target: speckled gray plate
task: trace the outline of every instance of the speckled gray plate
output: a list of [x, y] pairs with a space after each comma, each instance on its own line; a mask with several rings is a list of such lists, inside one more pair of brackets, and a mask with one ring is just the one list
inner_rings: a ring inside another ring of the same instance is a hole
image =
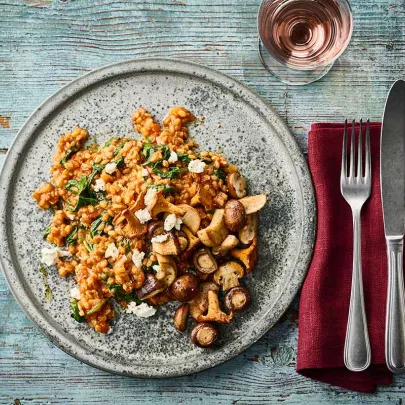
[[[49, 98], [31, 115], [18, 134], [7, 156], [0, 178], [0, 230], [1, 264], [12, 292], [26, 313], [54, 343], [71, 355], [89, 364], [112, 372], [141, 377], [162, 377], [183, 375], [209, 368], [235, 356], [257, 340], [280, 318], [301, 286], [311, 257], [315, 230], [315, 201], [309, 173], [305, 160], [288, 129], [271, 107], [252, 91], [232, 78], [202, 66], [171, 59], [140, 59], [114, 64], [89, 73], [68, 84]], [[252, 274], [245, 278], [254, 298], [253, 304], [247, 312], [237, 316], [231, 326], [222, 327], [221, 347], [214, 350], [203, 350], [190, 345], [188, 332], [181, 334], [172, 325], [173, 304], [159, 309], [156, 317], [144, 319], [120, 312], [113, 326], [114, 333], [107, 335], [98, 334], [84, 324], [78, 324], [69, 316], [69, 292], [74, 280], [60, 278], [55, 268], [50, 271], [49, 282], [55, 299], [50, 303], [43, 298], [43, 285], [38, 268], [41, 248], [46, 244], [41, 237], [52, 213], [39, 210], [31, 197], [32, 192], [49, 178], [49, 169], [59, 136], [78, 125], [86, 128], [102, 142], [110, 136], [131, 134], [131, 113], [141, 106], [146, 107], [160, 121], [173, 105], [184, 105], [198, 117], [205, 116], [205, 120], [190, 129], [202, 148], [222, 151], [247, 176], [250, 194], [268, 193], [270, 202], [261, 213], [259, 235], [260, 262]]]

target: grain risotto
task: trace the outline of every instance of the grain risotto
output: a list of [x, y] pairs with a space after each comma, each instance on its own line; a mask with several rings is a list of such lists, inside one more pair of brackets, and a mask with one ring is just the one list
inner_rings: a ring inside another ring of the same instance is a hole
[[161, 125], [142, 107], [132, 115], [133, 128], [141, 135], [140, 139], [113, 137], [100, 145], [86, 145], [89, 135], [86, 129], [76, 128], [59, 139], [51, 170], [51, 180], [32, 193], [40, 209], [53, 209], [53, 217], [43, 237], [55, 247], [42, 249], [42, 266], [57, 266], [61, 277], [73, 276], [77, 286], [71, 290], [70, 308], [72, 317], [78, 322], [85, 322], [97, 332], [106, 333], [111, 331], [110, 324], [116, 312], [122, 310], [129, 314], [125, 319], [129, 322], [130, 316], [149, 317], [154, 315], [158, 306], [173, 301], [181, 302], [172, 319], [177, 330], [185, 331], [190, 317], [197, 322], [191, 333], [192, 342], [201, 347], [210, 347], [219, 337], [218, 323], [230, 323], [235, 313], [248, 307], [251, 300], [250, 292], [241, 285], [241, 279], [252, 271], [257, 261], [257, 232], [258, 212], [266, 203], [266, 195], [247, 196], [247, 183], [236, 166], [232, 165], [219, 153], [198, 150], [198, 145], [189, 137], [188, 124], [196, 118], [185, 107], [172, 107]]

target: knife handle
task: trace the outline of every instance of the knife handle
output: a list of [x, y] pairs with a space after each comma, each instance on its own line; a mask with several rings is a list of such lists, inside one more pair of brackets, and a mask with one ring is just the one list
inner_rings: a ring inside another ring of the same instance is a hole
[[403, 266], [403, 237], [397, 238], [387, 238], [388, 270], [388, 284], [387, 303], [386, 326], [386, 343], [385, 347], [386, 361], [388, 368], [393, 372], [405, 372], [405, 312]]
[[353, 210], [353, 259], [352, 280], [350, 302], [344, 350], [344, 362], [347, 368], [352, 371], [362, 371], [369, 367], [371, 360], [371, 352], [367, 325], [363, 291], [362, 272], [361, 249], [361, 237], [360, 214], [360, 210]]

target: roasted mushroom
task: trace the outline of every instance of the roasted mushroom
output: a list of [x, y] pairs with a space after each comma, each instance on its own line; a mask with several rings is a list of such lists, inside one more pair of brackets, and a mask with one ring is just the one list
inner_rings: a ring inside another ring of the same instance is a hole
[[219, 289], [218, 285], [212, 282], [204, 282], [200, 284], [199, 293], [190, 303], [190, 315], [196, 320], [207, 311], [208, 307], [208, 291], [212, 290], [217, 292]]
[[199, 237], [203, 244], [210, 247], [217, 246], [221, 244], [228, 234], [228, 230], [225, 225], [224, 216], [225, 212], [224, 209], [217, 209], [214, 214], [209, 226], [197, 232], [198, 237]]
[[246, 215], [244, 206], [237, 200], [229, 200], [225, 206], [224, 219], [226, 227], [232, 232], [236, 232], [243, 228], [246, 222]]
[[192, 343], [202, 348], [209, 348], [219, 339], [220, 335], [218, 328], [210, 323], [204, 322], [205, 323], [200, 323], [196, 325], [193, 329], [191, 333], [191, 339]]
[[258, 259], [257, 246], [257, 237], [254, 237], [252, 244], [248, 248], [242, 249], [235, 248], [230, 251], [230, 255], [235, 258], [239, 260], [244, 264], [247, 274], [251, 273], [251, 272], [256, 264]]
[[247, 192], [247, 186], [245, 178], [239, 173], [238, 172], [234, 172], [227, 175], [226, 179], [227, 187], [228, 185], [229, 194], [234, 198], [240, 199], [241, 198], [245, 197], [245, 196]]
[[163, 291], [166, 287], [164, 284], [153, 275], [151, 274], [147, 274], [144, 283], [141, 288], [137, 290], [137, 295], [139, 299], [144, 300], [148, 299], [158, 294]]
[[[130, 239], [137, 238], [141, 237], [147, 233], [147, 225], [141, 223], [129, 209], [125, 209], [120, 215], [120, 217], [124, 217], [127, 222], [123, 230], [124, 235]], [[120, 219], [116, 219], [116, 221], [120, 221]]]
[[150, 213], [152, 218], [156, 218], [157, 215], [162, 212], [166, 212], [174, 214], [177, 216], [181, 217], [185, 214], [185, 210], [176, 205], [171, 203], [165, 199], [162, 192], [158, 191], [148, 203], [146, 207]]
[[197, 192], [196, 193], [191, 200], [190, 203], [193, 207], [199, 204], [203, 205], [205, 209], [205, 210], [210, 211], [213, 207], [213, 198], [208, 189], [206, 189], [204, 184], [199, 184], [197, 188]]
[[229, 290], [226, 295], [224, 302], [227, 309], [231, 312], [239, 312], [245, 309], [250, 305], [251, 301], [251, 296], [249, 290], [243, 287], [235, 287]]
[[175, 234], [171, 231], [164, 235], [160, 235], [154, 237], [159, 239], [159, 236], [163, 237], [167, 235], [166, 239], [160, 242], [152, 239], [152, 248], [154, 252], [164, 256], [171, 255], [178, 255], [181, 251], [178, 240]]
[[176, 329], [182, 332], [186, 331], [187, 324], [187, 320], [189, 313], [189, 308], [190, 308], [189, 304], [185, 303], [185, 304], [180, 305], [175, 312], [174, 316], [173, 317], [173, 322]]
[[152, 297], [147, 300], [148, 304], [152, 306], [159, 306], [175, 300], [174, 296], [172, 294], [170, 289], [167, 289], [162, 292]]
[[190, 301], [196, 297], [199, 293], [199, 279], [194, 275], [190, 273], [186, 273], [175, 280], [171, 286], [171, 291], [173, 295], [178, 301], [182, 302], [186, 302]]
[[162, 281], [166, 287], [170, 287], [176, 278], [177, 274], [177, 266], [175, 261], [172, 257], [159, 254], [160, 253], [155, 253], [159, 263], [160, 271], [156, 274], [156, 278]]
[[199, 229], [201, 221], [201, 219], [197, 210], [191, 206], [186, 204], [181, 204], [177, 206], [185, 210], [185, 214], [181, 217], [182, 222], [189, 228], [191, 232], [195, 235]]
[[208, 310], [206, 315], [200, 315], [197, 320], [199, 322], [203, 322], [207, 321], [220, 323], [229, 324], [233, 317], [233, 313], [227, 314], [221, 310], [218, 297], [218, 292], [210, 290], [208, 293]]
[[185, 251], [187, 248], [189, 243], [188, 238], [185, 232], [181, 230], [176, 230], [175, 232], [179, 245], [181, 251]]
[[152, 238], [158, 235], [161, 235], [167, 232], [164, 229], [164, 225], [163, 221], [159, 220], [156, 221], [150, 221], [147, 226], [149, 239], [150, 238]]
[[264, 194], [260, 194], [262, 195], [258, 195], [245, 197], [239, 200], [243, 205], [245, 209], [247, 215], [257, 212], [263, 208], [266, 203], [268, 197]]
[[247, 218], [246, 225], [240, 230], [238, 235], [239, 237], [240, 242], [244, 245], [250, 245], [253, 241], [257, 234], [258, 218], [258, 214], [254, 213], [247, 216]]
[[234, 261], [229, 261], [220, 266], [218, 270], [214, 274], [214, 280], [217, 284], [221, 285], [224, 292], [234, 287], [239, 286], [239, 279], [243, 277], [244, 273], [244, 269], [238, 262]]
[[193, 259], [196, 269], [202, 273], [209, 274], [210, 274], [214, 272], [218, 269], [218, 266], [215, 259], [207, 248], [203, 247], [196, 252]]
[[188, 255], [201, 243], [200, 239], [194, 235], [190, 229], [186, 226], [183, 225], [182, 227], [182, 231], [185, 233], [188, 240], [188, 245], [187, 249], [185, 253]]
[[228, 252], [228, 251], [232, 249], [238, 245], [239, 241], [237, 237], [233, 235], [228, 235], [225, 239], [220, 246], [214, 247], [212, 249], [212, 253], [216, 256], [225, 256]]

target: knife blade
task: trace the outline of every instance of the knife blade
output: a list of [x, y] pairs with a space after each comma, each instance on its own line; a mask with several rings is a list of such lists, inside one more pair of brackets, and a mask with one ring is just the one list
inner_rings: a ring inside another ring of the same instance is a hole
[[387, 98], [383, 119], [381, 138], [381, 159], [380, 163], [381, 177], [381, 192], [385, 234], [387, 246], [388, 266], [388, 282], [385, 345], [386, 362], [389, 369], [394, 372], [405, 372], [405, 299], [403, 272], [403, 245], [405, 225], [405, 81], [399, 80], [393, 84]]

